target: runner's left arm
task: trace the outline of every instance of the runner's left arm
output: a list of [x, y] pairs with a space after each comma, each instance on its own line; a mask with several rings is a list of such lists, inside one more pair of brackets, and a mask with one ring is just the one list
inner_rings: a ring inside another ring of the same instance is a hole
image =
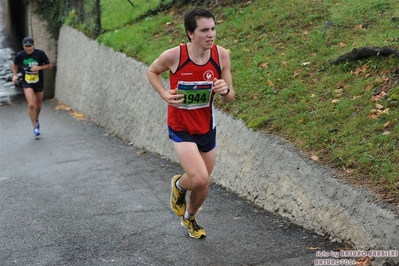
[[214, 82], [214, 86], [215, 92], [218, 92], [221, 96], [221, 100], [226, 103], [233, 101], [235, 96], [235, 92], [232, 84], [231, 65], [229, 52], [224, 48], [219, 46], [219, 52], [221, 64], [222, 71], [221, 72], [221, 79], [217, 80]]

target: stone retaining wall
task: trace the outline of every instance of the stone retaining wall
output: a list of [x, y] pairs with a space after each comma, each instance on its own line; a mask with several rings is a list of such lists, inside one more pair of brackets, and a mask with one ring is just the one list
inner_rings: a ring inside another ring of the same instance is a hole
[[[218, 129], [217, 146], [218, 144], [217, 162], [212, 178], [214, 182], [259, 205], [319, 234], [328, 235], [334, 240], [350, 243], [357, 249], [375, 249], [380, 250], [399, 249], [399, 218], [397, 210], [376, 200], [368, 191], [353, 187], [335, 178], [333, 172], [306, 158], [292, 146], [273, 136], [250, 130], [241, 122], [217, 110], [216, 114]], [[69, 27], [62, 27], [58, 44], [58, 67], [56, 81], [55, 98], [81, 113], [94, 122], [133, 145], [155, 152], [173, 161], [178, 162], [166, 132], [166, 104], [151, 87], [146, 76], [147, 66], [90, 39], [83, 34]]]

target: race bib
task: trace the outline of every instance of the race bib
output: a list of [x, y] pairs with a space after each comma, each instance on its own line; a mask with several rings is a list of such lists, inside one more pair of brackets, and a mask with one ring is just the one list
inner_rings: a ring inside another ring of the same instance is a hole
[[214, 82], [210, 81], [188, 82], [180, 81], [178, 83], [178, 94], [184, 94], [184, 102], [178, 107], [181, 109], [193, 110], [196, 109], [208, 107], [210, 106], [212, 88]]
[[31, 84], [32, 83], [37, 83], [39, 80], [39, 73], [37, 72], [25, 72], [25, 80], [26, 82]]

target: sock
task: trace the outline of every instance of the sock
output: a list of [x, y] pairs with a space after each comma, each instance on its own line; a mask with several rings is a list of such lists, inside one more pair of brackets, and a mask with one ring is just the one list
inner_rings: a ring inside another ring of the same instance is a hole
[[179, 184], [180, 179], [179, 178], [176, 182], [176, 186], [180, 191], [184, 192], [187, 190], [182, 189]]
[[185, 220], [189, 219], [189, 218], [194, 216], [194, 214], [190, 214], [186, 209], [184, 216], [184, 217]]

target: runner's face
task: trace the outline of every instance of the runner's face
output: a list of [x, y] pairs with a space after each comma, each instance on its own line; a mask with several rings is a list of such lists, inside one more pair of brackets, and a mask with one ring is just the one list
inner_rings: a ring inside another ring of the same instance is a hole
[[27, 54], [32, 54], [34, 50], [34, 46], [23, 46], [23, 47]]
[[191, 39], [191, 43], [194, 43], [204, 47], [204, 48], [208, 48], [210, 49], [214, 43], [216, 35], [216, 31], [215, 24], [212, 18], [201, 18], [197, 20], [197, 27], [194, 32], [195, 33], [190, 33], [189, 35]]

